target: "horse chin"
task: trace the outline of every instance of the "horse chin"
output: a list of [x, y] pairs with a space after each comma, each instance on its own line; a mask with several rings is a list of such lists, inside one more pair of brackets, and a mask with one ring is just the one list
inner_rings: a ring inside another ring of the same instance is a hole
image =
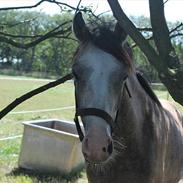
[[115, 165], [118, 161], [119, 155], [120, 155], [119, 151], [113, 151], [111, 155], [104, 161], [98, 162], [88, 161], [86, 158], [85, 161], [87, 171], [89, 171], [96, 175], [106, 175], [110, 173], [111, 173], [112, 170]]
[[112, 164], [113, 164], [111, 160], [111, 158], [112, 154], [109, 158], [104, 161], [98, 162], [93, 162], [86, 160], [85, 159], [86, 165], [86, 169], [96, 175], [105, 175], [109, 173], [112, 168]]
[[95, 161], [97, 162], [93, 161], [90, 161], [86, 159], [85, 158], [86, 165], [92, 167], [93, 168], [97, 166], [103, 166], [105, 163], [106, 165], [110, 158], [109, 156], [106, 160], [102, 161]]

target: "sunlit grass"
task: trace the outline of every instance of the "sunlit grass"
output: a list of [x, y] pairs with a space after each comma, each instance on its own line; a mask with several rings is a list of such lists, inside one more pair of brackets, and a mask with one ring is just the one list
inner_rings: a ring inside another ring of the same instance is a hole
[[[47, 183], [55, 183], [59, 182], [68, 183], [68, 178], [62, 176], [56, 175], [43, 175], [16, 170], [18, 165], [18, 159], [20, 148], [21, 142], [21, 138], [17, 138], [12, 140], [0, 141], [0, 182], [5, 183], [38, 183], [42, 182]], [[74, 95], [73, 86], [72, 82], [68, 82], [64, 84], [56, 87], [45, 92], [30, 99], [17, 107], [13, 112], [20, 111], [28, 111], [44, 109], [51, 109], [74, 105]], [[4, 118], [0, 122], [0, 138], [2, 138], [17, 135], [21, 135], [23, 132], [23, 126], [20, 122], [25, 121], [40, 119], [45, 119], [52, 118], [72, 120], [74, 113], [74, 109], [68, 109], [70, 110], [65, 110], [46, 112], [31, 113], [19, 114], [9, 114]], [[0, 110], [1, 110], [16, 98], [27, 92], [40, 86], [47, 83], [49, 81], [35, 81], [31, 80], [26, 81], [16, 80], [0, 80]], [[85, 174], [81, 172], [81, 173], [74, 175], [74, 177], [69, 179], [72, 182], [85, 183], [86, 183], [86, 178], [80, 178], [85, 176]]]

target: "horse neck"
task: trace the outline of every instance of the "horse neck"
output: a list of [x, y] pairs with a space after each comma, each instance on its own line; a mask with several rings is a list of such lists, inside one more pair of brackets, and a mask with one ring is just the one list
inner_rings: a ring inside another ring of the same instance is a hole
[[149, 110], [150, 112], [149, 107], [153, 104], [151, 100], [139, 83], [137, 79], [135, 73], [128, 78], [127, 83], [126, 83], [131, 96], [129, 96], [129, 94], [125, 88], [123, 90], [122, 98], [120, 108], [119, 115], [117, 123], [119, 124], [120, 128], [120, 134], [122, 134], [122, 137], [127, 139], [131, 141], [135, 140], [138, 145], [141, 145], [143, 138], [143, 124], [144, 126]]

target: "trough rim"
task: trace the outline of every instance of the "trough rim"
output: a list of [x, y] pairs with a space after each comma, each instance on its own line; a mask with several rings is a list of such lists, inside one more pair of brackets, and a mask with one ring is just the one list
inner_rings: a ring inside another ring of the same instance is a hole
[[[71, 137], [76, 138], [79, 142], [79, 135], [77, 134], [75, 134], [67, 132], [61, 131], [54, 129], [46, 127], [33, 124], [33, 123], [37, 123], [52, 122], [60, 122], [70, 124], [75, 126], [75, 123], [67, 120], [62, 120], [54, 118], [50, 118], [52, 119], [43, 119], [35, 120], [25, 121], [21, 123], [25, 126], [26, 126], [38, 129], [48, 130], [46, 131], [53, 132], [59, 134], [67, 135]], [[81, 125], [83, 129], [83, 125], [81, 123]]]

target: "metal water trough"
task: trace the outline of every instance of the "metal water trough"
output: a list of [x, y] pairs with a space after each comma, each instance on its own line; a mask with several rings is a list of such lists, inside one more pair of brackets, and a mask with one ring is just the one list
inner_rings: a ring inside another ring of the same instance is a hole
[[21, 150], [19, 158], [19, 167], [42, 172], [59, 173], [65, 174], [70, 173], [74, 171], [78, 171], [79, 169], [83, 168], [84, 164], [84, 160], [81, 151], [81, 144], [78, 137], [77, 132], [75, 128], [75, 124], [71, 122], [54, 119], [47, 120], [40, 120], [25, 122], [23, 122], [24, 128], [24, 132], [22, 140]]

